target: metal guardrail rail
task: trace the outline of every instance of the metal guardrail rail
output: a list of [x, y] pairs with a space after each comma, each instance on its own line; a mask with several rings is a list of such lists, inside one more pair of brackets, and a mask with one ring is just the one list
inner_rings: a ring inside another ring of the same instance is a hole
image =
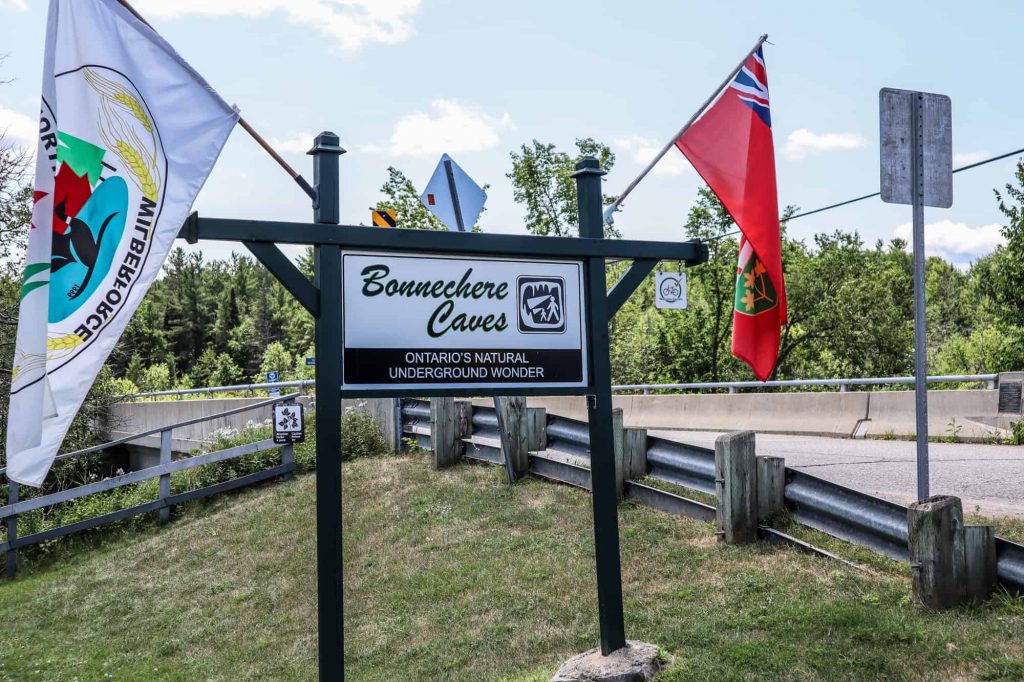
[[[787, 467], [784, 494], [785, 505], [796, 521], [846, 541], [865, 546], [894, 560], [908, 561], [907, 508]], [[715, 494], [715, 450], [648, 436], [647, 443], [648, 476], [708, 494]], [[715, 507], [634, 481], [625, 481], [625, 496], [657, 509], [706, 521], [714, 521]], [[465, 439], [465, 457], [501, 465], [503, 461], [501, 447], [475, 442], [479, 438], [492, 442], [498, 440], [497, 424], [493, 408], [472, 406], [472, 437]], [[547, 445], [550, 450], [589, 459], [589, 436], [585, 422], [549, 415]], [[997, 537], [997, 573], [999, 581], [1008, 591], [1024, 594], [1024, 546]], [[589, 468], [531, 454], [530, 469], [535, 475], [590, 489]], [[403, 429], [412, 429], [424, 423], [429, 427], [429, 405], [427, 401], [405, 400], [402, 407]], [[759, 534], [767, 541], [780, 542], [818, 554], [829, 554], [774, 529], [762, 527]]]
[[[7, 531], [7, 540], [0, 544], [0, 553], [6, 554], [6, 570], [8, 577], [14, 577], [18, 549], [153, 511], [159, 511], [161, 523], [169, 520], [170, 507], [189, 501], [254, 484], [272, 478], [290, 476], [294, 471], [294, 445], [277, 445], [270, 439], [178, 459], [172, 459], [171, 447], [173, 430], [201, 422], [220, 418], [281, 403], [294, 401], [300, 394], [294, 393], [198, 418], [192, 419], [128, 436], [107, 443], [58, 456], [57, 460], [65, 460], [97, 452], [151, 435], [160, 434], [160, 460], [158, 465], [126, 473], [29, 499], [20, 499], [20, 485], [8, 479], [8, 498], [6, 504], [0, 507], [0, 519]], [[24, 536], [18, 535], [18, 516], [27, 512], [47, 508], [91, 495], [107, 492], [116, 488], [139, 483], [159, 478], [158, 497], [150, 502]], [[171, 477], [173, 473], [274, 449], [281, 449], [281, 462], [269, 468], [226, 481], [194, 490], [171, 494]], [[6, 469], [0, 469], [0, 473], [6, 474]]]
[[[756, 381], [650, 384], [615, 385], [612, 389], [618, 391], [637, 391], [670, 390], [668, 391], [727, 389], [731, 392], [741, 388], [806, 387], [837, 386], [842, 392], [853, 386], [888, 385], [914, 385], [915, 377], [898, 377], [848, 378], [822, 379], [780, 380], [762, 382]], [[943, 375], [927, 377], [927, 383], [972, 383], [985, 382], [988, 389], [995, 389], [999, 374], [975, 374], [973, 375]]]
[[149, 392], [112, 396], [112, 400], [132, 400], [142, 398], [175, 397], [180, 398], [186, 395], [211, 395], [215, 393], [232, 392], [243, 392], [250, 393], [257, 390], [285, 389], [296, 388], [302, 390], [315, 386], [315, 380], [297, 380], [271, 383], [256, 383], [182, 389], [175, 389], [163, 391]]

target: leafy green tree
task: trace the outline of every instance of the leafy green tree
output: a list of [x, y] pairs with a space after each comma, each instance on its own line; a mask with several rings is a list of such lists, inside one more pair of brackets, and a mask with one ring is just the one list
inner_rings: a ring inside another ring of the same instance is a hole
[[171, 390], [173, 383], [170, 368], [165, 362], [147, 367], [143, 372], [138, 383], [140, 391], [146, 393]]
[[1024, 161], [1019, 161], [1015, 173], [1016, 184], [1007, 183], [1003, 192], [995, 191], [999, 209], [1008, 220], [1001, 231], [1007, 242], [1005, 246], [998, 247], [979, 270], [981, 288], [994, 302], [997, 319], [1008, 326], [1024, 327], [1024, 259]]
[[[521, 145], [519, 152], [510, 152], [513, 168], [506, 176], [512, 182], [514, 200], [526, 208], [526, 228], [532, 234], [542, 236], [578, 236], [578, 213], [575, 181], [572, 177], [577, 162], [585, 156], [596, 157], [604, 170], [610, 171], [615, 164], [615, 156], [609, 147], [590, 138], [577, 139], [575, 144], [577, 153], [573, 155], [557, 150], [554, 144], [544, 144], [534, 139], [531, 145]], [[618, 232], [613, 227], [605, 225], [606, 237], [619, 237]], [[604, 204], [614, 202], [614, 197], [604, 196]]]
[[293, 366], [294, 360], [292, 356], [284, 347], [281, 343], [275, 341], [267, 346], [259, 372], [255, 378], [257, 382], [266, 381], [266, 372], [277, 371], [281, 380], [285, 380]]
[[222, 352], [217, 355], [214, 369], [208, 381], [208, 385], [213, 386], [224, 386], [237, 385], [243, 382], [243, 370], [235, 363], [230, 355]]
[[381, 188], [381, 192], [386, 198], [377, 202], [371, 210], [390, 210], [395, 211], [397, 225], [404, 229], [444, 230], [445, 226], [435, 217], [427, 209], [419, 199], [420, 195], [411, 181], [397, 168], [389, 166], [387, 170], [389, 178]]

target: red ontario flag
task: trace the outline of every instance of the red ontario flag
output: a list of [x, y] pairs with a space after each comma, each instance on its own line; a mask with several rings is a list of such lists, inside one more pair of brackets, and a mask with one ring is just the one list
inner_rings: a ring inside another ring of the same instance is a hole
[[675, 143], [718, 197], [742, 232], [737, 273], [732, 344], [732, 353], [751, 367], [759, 380], [766, 381], [774, 369], [778, 356], [781, 326], [787, 322], [787, 311], [781, 254], [781, 243], [773, 142], [766, 69], [762, 49], [757, 48], [718, 99]]

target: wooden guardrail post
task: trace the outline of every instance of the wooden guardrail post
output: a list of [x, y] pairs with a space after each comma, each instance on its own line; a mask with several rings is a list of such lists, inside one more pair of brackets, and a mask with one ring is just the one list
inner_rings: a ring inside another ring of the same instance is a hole
[[989, 599], [997, 581], [997, 559], [994, 527], [989, 525], [967, 525], [964, 529], [964, 544], [966, 583], [966, 599], [970, 601], [983, 602]]
[[757, 520], [762, 522], [785, 510], [784, 496], [785, 480], [785, 461], [783, 457], [765, 456], [756, 456], [757, 478]]
[[[171, 452], [172, 440], [172, 429], [166, 429], [160, 432], [160, 449], [159, 462], [161, 466], [168, 465], [172, 460]], [[159, 479], [159, 498], [161, 501], [165, 500], [170, 496], [171, 484], [171, 476], [169, 472], [161, 475]], [[166, 524], [170, 519], [170, 507], [162, 507], [159, 511], [159, 520], [161, 524]]]
[[[472, 437], [473, 429], [472, 419], [473, 407], [472, 401], [468, 400], [455, 400], [455, 407], [456, 431], [455, 436], [458, 441]], [[460, 443], [460, 457], [463, 449]]]
[[951, 608], [964, 602], [966, 597], [963, 512], [960, 498], [939, 495], [911, 504], [908, 510], [909, 551], [914, 595], [926, 606], [935, 609]]
[[[6, 552], [6, 575], [8, 579], [14, 579], [17, 565], [17, 550], [13, 548], [9, 548]], [[5, 526], [7, 534], [7, 542], [9, 546], [13, 541], [17, 539], [17, 515], [11, 515], [5, 519]], [[10, 505], [19, 501], [19, 483], [8, 478], [8, 491], [9, 489], [7, 504]]]
[[647, 459], [647, 429], [641, 428], [625, 428], [623, 432], [623, 454], [625, 466], [625, 480], [638, 480], [646, 476], [648, 468]]
[[540, 452], [547, 449], [547, 435], [546, 431], [547, 423], [547, 416], [545, 408], [539, 408], [527, 407], [526, 411], [527, 431], [527, 448], [528, 452]]
[[715, 441], [715, 484], [717, 496], [716, 523], [719, 537], [728, 544], [750, 543], [757, 539], [757, 491], [756, 480], [755, 435], [751, 430], [720, 435]]
[[433, 453], [432, 464], [433, 469], [443, 469], [453, 465], [458, 461], [460, 441], [457, 437], [457, 417], [454, 398], [448, 397], [430, 398], [431, 441]]
[[504, 457], [510, 468], [510, 479], [515, 480], [528, 475], [529, 471], [529, 445], [530, 441], [529, 424], [527, 417], [526, 398], [521, 396], [495, 398], [495, 404], [498, 415], [498, 424]]

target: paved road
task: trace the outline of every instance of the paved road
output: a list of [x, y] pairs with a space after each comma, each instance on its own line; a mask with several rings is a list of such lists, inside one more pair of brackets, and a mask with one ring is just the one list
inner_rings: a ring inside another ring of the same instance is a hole
[[[788, 466], [851, 488], [905, 505], [916, 499], [916, 443], [903, 441], [856, 440], [800, 436], [757, 434], [757, 453], [784, 457]], [[983, 515], [1024, 517], [1024, 446], [931, 443], [929, 447], [931, 467], [931, 494], [949, 494], [961, 497], [967, 514], [979, 510]], [[652, 430], [651, 435], [712, 448], [719, 433], [711, 432]]]

